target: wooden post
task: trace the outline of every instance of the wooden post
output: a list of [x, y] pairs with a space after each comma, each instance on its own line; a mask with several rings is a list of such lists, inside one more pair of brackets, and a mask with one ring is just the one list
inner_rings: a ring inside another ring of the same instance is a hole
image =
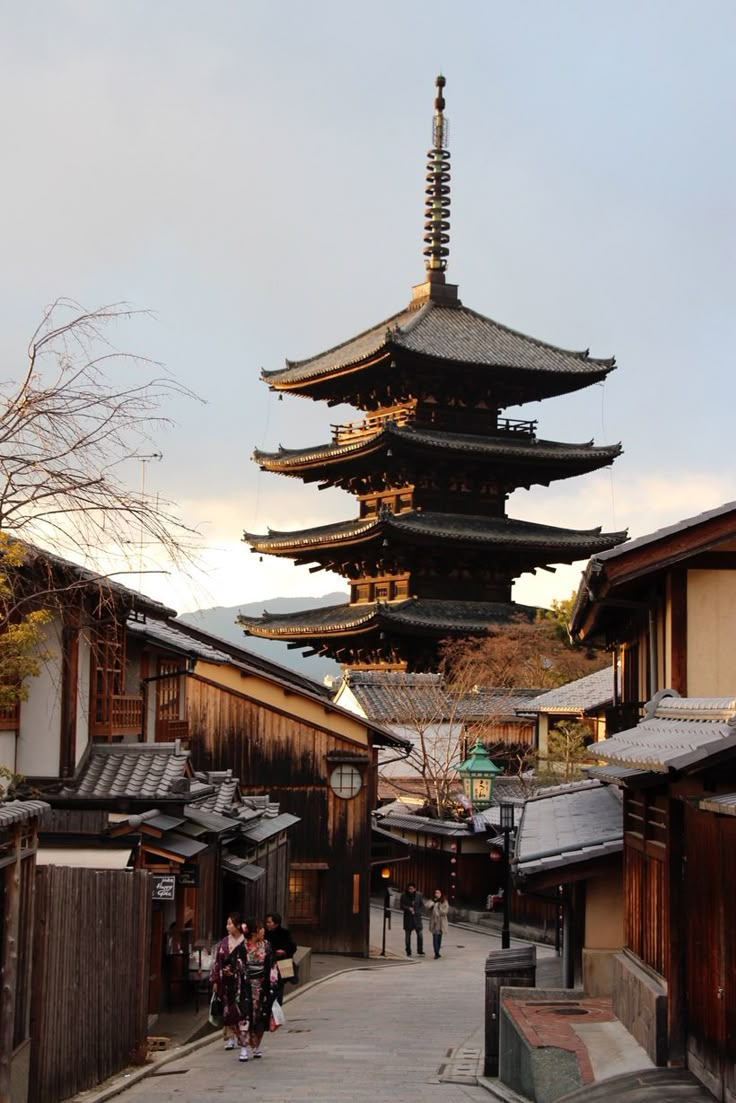
[[2, 990], [0, 994], [0, 1103], [11, 1103], [11, 1078], [17, 977], [20, 898], [21, 846], [22, 824], [16, 824], [12, 830], [11, 845], [15, 851], [15, 861], [4, 870], [4, 935], [2, 949]]

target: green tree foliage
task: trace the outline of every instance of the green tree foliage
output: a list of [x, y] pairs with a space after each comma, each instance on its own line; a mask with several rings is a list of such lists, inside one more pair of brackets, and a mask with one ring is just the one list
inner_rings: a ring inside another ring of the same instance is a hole
[[583, 777], [581, 765], [587, 762], [586, 749], [592, 738], [591, 728], [583, 721], [561, 721], [548, 734], [548, 752], [544, 770], [561, 783], [571, 782]]

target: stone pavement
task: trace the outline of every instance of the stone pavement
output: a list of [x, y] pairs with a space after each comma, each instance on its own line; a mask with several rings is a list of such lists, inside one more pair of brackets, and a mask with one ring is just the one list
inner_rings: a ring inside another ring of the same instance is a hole
[[[250, 1097], [258, 1103], [412, 1103], [489, 1103], [489, 1094], [475, 1082], [482, 1069], [483, 1037], [484, 963], [489, 950], [500, 948], [497, 935], [452, 925], [444, 942], [442, 959], [434, 961], [428, 932], [426, 957], [404, 957], [400, 916], [395, 915], [387, 940], [388, 961], [361, 961], [357, 966], [323, 979], [294, 994], [286, 1003], [287, 1025], [264, 1040], [264, 1058], [239, 1064], [236, 1052], [224, 1052], [219, 1038], [169, 1063], [156, 1067], [152, 1074], [116, 1096], [123, 1103], [234, 1103]], [[372, 946], [381, 945], [382, 910], [372, 909]], [[552, 948], [538, 948], [540, 963], [555, 958]]]

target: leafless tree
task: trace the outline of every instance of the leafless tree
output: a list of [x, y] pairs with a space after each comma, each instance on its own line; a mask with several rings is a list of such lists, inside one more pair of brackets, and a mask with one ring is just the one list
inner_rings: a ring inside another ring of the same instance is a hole
[[116, 553], [131, 565], [143, 544], [158, 546], [169, 560], [179, 565], [190, 560], [197, 544], [197, 533], [180, 519], [173, 504], [132, 489], [125, 477], [125, 465], [153, 449], [154, 436], [172, 422], [164, 412], [173, 398], [193, 395], [150, 360], [118, 351], [111, 343], [112, 328], [139, 313], [119, 304], [86, 311], [71, 300], [60, 299], [47, 309], [29, 344], [24, 370], [0, 383], [0, 530], [60, 552], [80, 551], [84, 554]]

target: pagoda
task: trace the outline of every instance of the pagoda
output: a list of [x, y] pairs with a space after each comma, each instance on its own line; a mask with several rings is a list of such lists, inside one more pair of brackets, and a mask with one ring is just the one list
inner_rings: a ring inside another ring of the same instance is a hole
[[450, 169], [442, 78], [437, 79], [432, 147], [427, 154], [424, 250], [426, 276], [404, 309], [362, 333], [311, 358], [261, 373], [271, 390], [325, 402], [330, 406], [346, 403], [363, 412], [361, 420], [332, 426], [331, 441], [313, 447], [253, 453], [262, 470], [348, 491], [357, 499], [358, 515], [352, 520], [300, 530], [243, 535], [251, 550], [338, 573], [350, 583], [349, 602], [304, 612], [239, 619], [248, 634], [282, 640], [311, 654], [326, 655], [351, 668], [429, 670], [436, 668], [439, 642], [451, 636], [478, 636], [520, 615], [532, 617], [535, 611], [510, 600], [515, 577], [555, 563], [571, 563], [615, 546], [627, 536], [625, 532], [582, 531], [512, 519], [506, 515], [507, 497], [516, 489], [581, 475], [611, 464], [621, 451], [620, 445], [595, 447], [592, 441], [568, 443], [538, 438], [536, 421], [503, 417], [504, 409], [583, 389], [606, 378], [616, 360], [590, 358], [588, 351], [568, 351], [517, 332], [461, 304], [457, 287], [445, 280], [449, 249]]

